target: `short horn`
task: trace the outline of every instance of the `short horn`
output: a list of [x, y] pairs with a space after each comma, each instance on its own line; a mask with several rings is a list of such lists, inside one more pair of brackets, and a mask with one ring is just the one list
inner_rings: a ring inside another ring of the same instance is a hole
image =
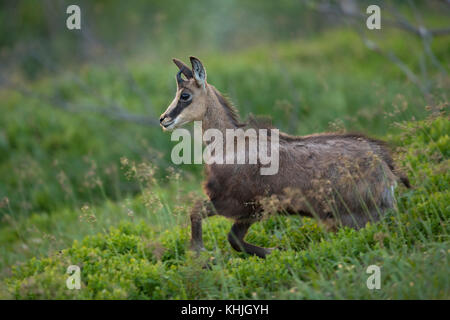
[[193, 77], [193, 74], [190, 68], [185, 64], [181, 61], [175, 58], [172, 58], [173, 61], [184, 75], [189, 79]]
[[182, 72], [182, 70], [181, 70], [177, 73], [176, 77], [177, 83], [180, 84], [184, 81], [181, 76]]

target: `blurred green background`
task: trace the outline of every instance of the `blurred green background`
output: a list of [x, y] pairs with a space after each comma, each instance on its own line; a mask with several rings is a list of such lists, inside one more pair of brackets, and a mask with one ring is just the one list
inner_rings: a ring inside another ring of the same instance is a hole
[[[159, 169], [155, 173], [164, 188], [168, 182], [166, 168], [172, 167], [170, 136], [158, 127], [158, 118], [173, 98], [176, 86], [175, 77], [177, 70], [171, 61], [174, 56], [187, 62], [190, 54], [202, 59], [208, 73], [208, 81], [232, 100], [244, 118], [249, 113], [271, 116], [275, 126], [291, 134], [305, 134], [333, 130], [359, 131], [380, 137], [397, 130], [392, 124], [405, 120], [420, 119], [448, 101], [450, 44], [449, 29], [450, 5], [445, 1], [301, 1], [216, 0], [126, 1], [44, 1], [2, 1], [0, 8], [0, 215], [2, 221], [0, 237], [5, 258], [2, 267], [49, 247], [39, 247], [16, 227], [31, 216], [39, 226], [39, 217], [65, 215], [77, 217], [83, 205], [98, 206], [117, 204], [139, 195], [142, 189], [138, 181], [127, 179], [120, 158], [138, 162], [147, 161]], [[201, 166], [182, 165], [176, 168], [186, 173], [181, 182], [191, 186], [186, 189], [200, 194]], [[381, 6], [382, 30], [367, 30], [365, 8], [371, 3]], [[66, 9], [72, 3], [81, 7], [81, 30], [68, 30]], [[74, 233], [63, 238], [54, 248], [60, 248], [83, 234]], [[58, 224], [41, 223], [45, 234], [58, 233]], [[420, 25], [437, 32], [417, 34]]]
[[[189, 54], [200, 57], [206, 66], [210, 82], [231, 99], [243, 115], [251, 112], [272, 117], [275, 125], [292, 134], [303, 134], [343, 127], [373, 134], [384, 134], [392, 121], [424, 116], [427, 102], [416, 85], [410, 81], [396, 64], [365, 46], [359, 30], [364, 29], [366, 36], [396, 55], [414, 72], [420, 76], [427, 71], [426, 83], [433, 81], [431, 88], [437, 92], [437, 104], [448, 85], [424, 53], [421, 37], [383, 24], [384, 19], [393, 19], [393, 6], [416, 25], [420, 22], [429, 28], [442, 28], [448, 26], [449, 6], [439, 1], [391, 2], [357, 1], [314, 2], [302, 1], [177, 1], [78, 1], [81, 11], [81, 30], [67, 30], [66, 25], [66, 9], [70, 1], [31, 1], [7, 1], [0, 7], [1, 101], [0, 134], [0, 197], [7, 196], [15, 214], [49, 210], [69, 204], [102, 199], [101, 190], [85, 188], [86, 177], [93, 169], [104, 182], [104, 194], [114, 199], [139, 189], [124, 180], [119, 172], [118, 177], [104, 172], [118, 171], [120, 157], [152, 159], [164, 167], [169, 165], [170, 138], [154, 125], [174, 95], [176, 67], [171, 62], [172, 56], [188, 61]], [[366, 30], [364, 18], [356, 21], [345, 15], [322, 13], [320, 5], [327, 4], [330, 8], [358, 10], [365, 14], [365, 7], [376, 2], [382, 7], [382, 30]], [[448, 71], [449, 36], [435, 37], [430, 44], [437, 59]], [[135, 116], [130, 122], [123, 110]], [[200, 173], [200, 168], [192, 167], [193, 172]], [[423, 71], [425, 63], [431, 66]]]

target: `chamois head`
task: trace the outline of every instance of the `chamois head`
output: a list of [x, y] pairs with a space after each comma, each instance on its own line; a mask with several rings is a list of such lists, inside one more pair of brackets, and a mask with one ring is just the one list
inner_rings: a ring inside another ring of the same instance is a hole
[[[176, 76], [177, 86], [177, 91], [174, 99], [160, 118], [160, 123], [164, 130], [172, 130], [185, 124], [193, 121], [202, 120], [207, 108], [206, 100], [207, 94], [206, 72], [200, 60], [191, 56], [190, 59], [192, 66], [192, 70], [181, 61], [177, 59], [172, 59], [179, 69], [179, 71]], [[184, 75], [185, 79], [181, 76]]]

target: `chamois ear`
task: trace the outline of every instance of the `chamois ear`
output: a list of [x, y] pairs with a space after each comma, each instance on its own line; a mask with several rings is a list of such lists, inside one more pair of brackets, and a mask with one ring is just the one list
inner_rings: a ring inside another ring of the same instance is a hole
[[194, 78], [199, 86], [205, 88], [207, 75], [205, 70], [200, 60], [195, 57], [191, 56], [190, 59], [192, 65], [192, 69], [194, 77]]
[[172, 59], [172, 60], [183, 74], [189, 79], [193, 77], [193, 74], [191, 70], [186, 64], [179, 60], [175, 58]]

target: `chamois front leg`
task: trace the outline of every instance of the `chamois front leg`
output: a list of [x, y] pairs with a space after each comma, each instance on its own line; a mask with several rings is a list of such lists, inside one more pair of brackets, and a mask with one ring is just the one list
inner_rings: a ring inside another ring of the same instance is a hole
[[245, 236], [252, 223], [248, 222], [235, 222], [232, 227], [228, 235], [228, 239], [232, 247], [237, 251], [242, 251], [247, 253], [256, 255], [262, 258], [264, 258], [274, 250], [273, 248], [265, 248], [253, 245], [248, 243], [243, 240]]
[[206, 200], [200, 200], [195, 203], [190, 216], [191, 222], [191, 232], [192, 234], [191, 239], [191, 243], [190, 248], [198, 253], [199, 252], [205, 249], [203, 244], [202, 229], [202, 219], [211, 216], [216, 215], [216, 213], [212, 203]]

